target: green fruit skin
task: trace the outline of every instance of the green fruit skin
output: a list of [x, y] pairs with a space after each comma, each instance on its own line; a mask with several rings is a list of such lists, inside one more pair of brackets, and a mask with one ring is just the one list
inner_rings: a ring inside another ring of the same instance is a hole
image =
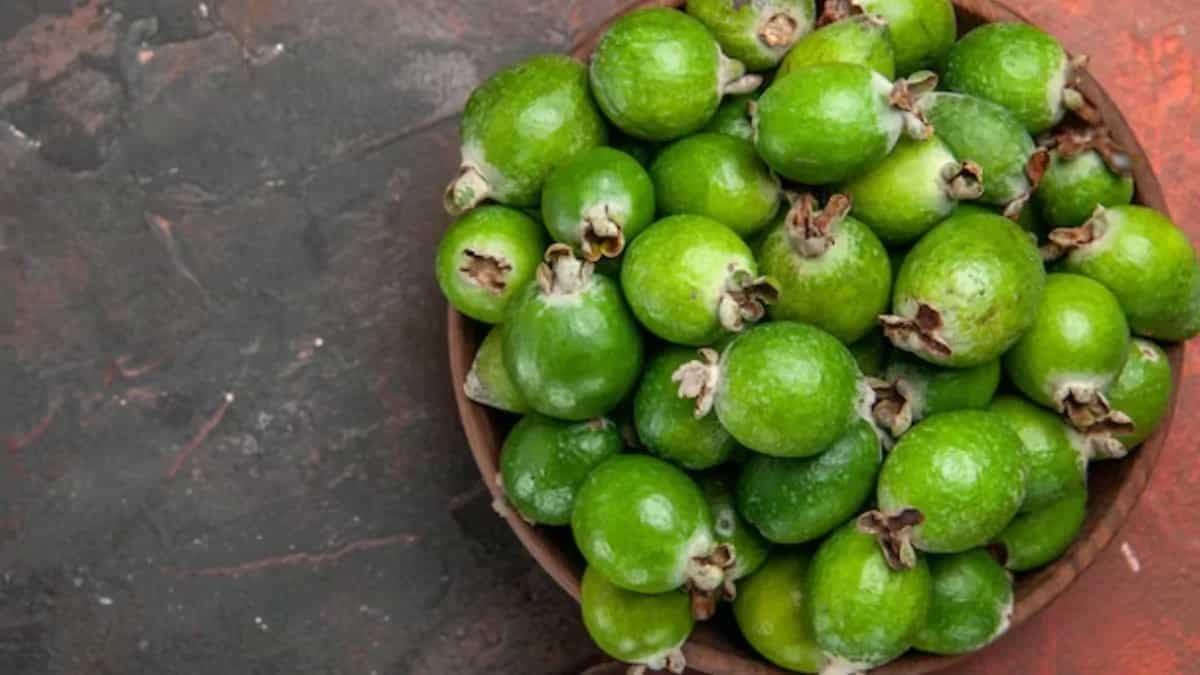
[[678, 397], [678, 385], [670, 379], [677, 368], [696, 358], [696, 350], [679, 347], [669, 347], [650, 361], [638, 387], [634, 400], [634, 416], [638, 437], [643, 445], [654, 454], [690, 470], [701, 470], [716, 466], [726, 461], [736, 446], [736, 442], [712, 415], [696, 419], [694, 402]]
[[915, 508], [925, 516], [925, 521], [913, 529], [913, 543], [919, 549], [934, 553], [957, 553], [987, 543], [1004, 528], [1018, 511], [1025, 497], [1026, 469], [1021, 440], [998, 415], [984, 411], [969, 410], [945, 413], [928, 417], [903, 436], [885, 461], [879, 477], [877, 496], [879, 508], [886, 513], [895, 513], [905, 508]]
[[830, 226], [832, 246], [817, 257], [806, 257], [793, 246], [784, 215], [777, 219], [763, 241], [758, 254], [760, 271], [777, 282], [780, 290], [779, 300], [767, 309], [773, 319], [807, 322], [824, 330], [848, 344], [863, 338], [877, 323], [876, 316], [887, 309], [891, 291], [892, 271], [887, 252], [876, 236], [865, 224], [849, 216]]
[[941, 139], [959, 159], [973, 161], [982, 168], [984, 192], [979, 202], [996, 205], [1004, 205], [1026, 193], [1031, 187], [1025, 171], [1026, 164], [1036, 149], [1034, 141], [1025, 128], [1007, 109], [995, 103], [969, 95], [946, 92], [937, 92], [921, 98], [921, 108]]
[[1129, 326], [1117, 300], [1101, 283], [1077, 274], [1055, 273], [1047, 276], [1045, 299], [1033, 325], [1004, 357], [1004, 366], [1017, 389], [1038, 404], [1056, 409], [1065, 394], [1063, 387], [1070, 383], [1091, 384], [1100, 392], [1115, 379], [1126, 359], [1130, 342]]
[[633, 592], [619, 588], [610, 582], [600, 573], [590, 566], [584, 571], [581, 587], [581, 608], [584, 624], [591, 639], [608, 655], [623, 662], [652, 665], [658, 668], [664, 667], [667, 653], [681, 646], [691, 633], [694, 625], [688, 595], [674, 590], [659, 594], [651, 595]]
[[929, 557], [929, 566], [933, 584], [932, 600], [925, 626], [916, 635], [913, 646], [925, 652], [945, 655], [962, 654], [980, 649], [1001, 636], [1009, 626], [1014, 600], [1012, 583], [1006, 570], [982, 549], [975, 549], [959, 554]]
[[1038, 134], [1056, 125], [1066, 113], [1061, 99], [1069, 65], [1066, 53], [1056, 39], [1032, 25], [1013, 22], [998, 22], [985, 24], [968, 32], [950, 51], [943, 76], [943, 85], [949, 90], [969, 94], [992, 101], [1009, 109], [1031, 134]]
[[1027, 571], [1044, 565], [1058, 558], [1068, 549], [1083, 525], [1086, 515], [1087, 491], [1080, 489], [1070, 493], [1065, 497], [1037, 511], [1019, 515], [1011, 523], [996, 539], [996, 543], [1003, 545], [1007, 558], [1004, 566], [1013, 571]]
[[805, 582], [810, 564], [809, 555], [798, 551], [780, 551], [773, 554], [756, 573], [738, 584], [738, 593], [733, 606], [734, 617], [742, 634], [754, 649], [772, 663], [789, 670], [817, 674], [825, 660], [815, 640], [808, 606], [809, 598]]
[[677, 141], [660, 152], [650, 170], [661, 215], [689, 214], [706, 216], [724, 224], [742, 237], [750, 236], [767, 225], [778, 210], [781, 193], [779, 183], [757, 156], [753, 144], [747, 141], [716, 133], [701, 133]]
[[1131, 177], [1117, 175], [1109, 170], [1098, 153], [1092, 150], [1067, 160], [1055, 151], [1050, 154], [1050, 163], [1034, 196], [1034, 201], [1042, 221], [1050, 228], [1076, 227], [1089, 220], [1097, 206], [1118, 206], [1131, 204], [1134, 192], [1134, 183]]
[[715, 396], [717, 418], [736, 440], [752, 450], [778, 457], [807, 457], [822, 452], [845, 433], [856, 416], [860, 378], [856, 364], [848, 349], [832, 336], [806, 324], [779, 321], [752, 328], [741, 335], [727, 348], [721, 359], [721, 372]]
[[627, 13], [615, 22], [601, 40], [592, 57], [590, 75], [593, 93], [600, 107], [611, 122], [629, 135], [647, 140], [664, 141], [684, 136], [703, 127], [716, 111], [721, 97], [719, 45], [700, 21], [674, 9], [654, 8]]
[[576, 494], [581, 483], [592, 469], [608, 458], [620, 453], [624, 446], [616, 425], [603, 417], [580, 423], [564, 422], [533, 413], [522, 418], [509, 433], [501, 450], [500, 465], [506, 496], [521, 515], [532, 522], [548, 525], [565, 525], [569, 523]]
[[650, 332], [669, 342], [693, 346], [710, 345], [725, 333], [717, 313], [720, 299], [725, 290], [731, 267], [757, 275], [757, 266], [749, 247], [735, 232], [719, 222], [703, 216], [675, 215], [658, 221], [645, 231], [626, 251], [621, 271], [621, 284], [631, 308], [638, 319]]
[[1187, 340], [1200, 332], [1200, 271], [1195, 252], [1187, 237], [1167, 218], [1153, 209], [1139, 206], [1117, 206], [1103, 210], [1103, 224], [1097, 223], [1104, 231], [1097, 241], [1071, 252], [1063, 262], [1066, 270], [1090, 277], [1102, 283], [1115, 294], [1128, 316], [1133, 331], [1139, 335], [1169, 341]]
[[722, 134], [747, 141], [753, 142], [753, 130], [750, 119], [748, 104], [758, 98], [757, 94], [744, 94], [740, 95], [728, 96], [723, 100], [718, 109], [703, 131]]
[[627, 245], [631, 241], [653, 221], [656, 208], [654, 186], [646, 170], [631, 156], [608, 147], [596, 147], [584, 151], [554, 171], [547, 180], [543, 191], [541, 209], [543, 222], [555, 240], [571, 245], [576, 251], [580, 250], [586, 215], [594, 209], [603, 208], [611, 220], [620, 226]]
[[865, 66], [843, 63], [825, 63], [798, 68], [788, 76], [775, 81], [760, 98], [757, 107], [757, 150], [771, 168], [786, 178], [809, 185], [822, 185], [841, 182], [882, 160], [891, 150], [900, 136], [903, 120], [899, 112], [891, 108], [887, 98], [892, 84]]
[[695, 479], [709, 503], [714, 523], [713, 532], [717, 542], [731, 544], [734, 548], [736, 556], [731, 579], [738, 580], [755, 573], [767, 558], [771, 545], [749, 524], [738, 513], [735, 503], [734, 487], [737, 473], [719, 470], [698, 474]]
[[935, 136], [923, 141], [901, 139], [891, 154], [865, 173], [845, 184], [841, 189], [853, 199], [853, 215], [868, 225], [887, 246], [901, 246], [910, 244], [951, 214], [958, 202], [948, 194], [942, 172], [944, 166], [956, 164], [955, 157], [941, 140]]
[[485, 405], [512, 413], [524, 414], [530, 411], [529, 405], [513, 381], [503, 361], [503, 326], [496, 326], [490, 329], [478, 349], [464, 388], [469, 398]]
[[876, 329], [870, 331], [861, 339], [849, 345], [850, 350], [856, 361], [862, 374], [873, 377], [878, 377], [882, 375], [885, 363], [890, 353], [889, 344], [880, 330]]
[[1026, 472], [1026, 495], [1020, 512], [1036, 511], [1085, 486], [1088, 457], [1086, 440], [1058, 416], [1021, 398], [1005, 395], [997, 398], [988, 409], [1001, 418], [1020, 439], [1024, 453]]
[[614, 408], [633, 388], [641, 371], [643, 356], [642, 336], [620, 293], [616, 283], [604, 276], [595, 274], [583, 291], [566, 297], [546, 297], [536, 282], [528, 284], [510, 308], [503, 343], [505, 364], [521, 392], [534, 410], [548, 416], [576, 421], [604, 415]]
[[1135, 426], [1133, 433], [1116, 436], [1127, 448], [1131, 449], [1144, 441], [1156, 431], [1169, 408], [1172, 389], [1172, 378], [1171, 365], [1165, 352], [1156, 343], [1140, 338], [1134, 338], [1126, 361], [1120, 373], [1107, 392], [1108, 401], [1112, 407], [1125, 413], [1131, 417]]
[[661, 593], [678, 588], [685, 582], [689, 559], [710, 553], [714, 545], [710, 507], [701, 491], [685, 473], [664, 461], [644, 455], [619, 455], [605, 461], [589, 473], [577, 494], [571, 525], [575, 542], [590, 566], [621, 588], [642, 593]]
[[882, 459], [880, 443], [871, 424], [860, 420], [840, 439], [824, 452], [812, 458], [787, 459], [756, 455], [745, 465], [738, 483], [738, 508], [769, 541], [786, 544], [804, 543], [820, 538], [843, 523], [860, 509], [872, 492]]
[[957, 369], [946, 369], [926, 363], [904, 352], [895, 352], [883, 378], [894, 383], [902, 379], [917, 392], [917, 400], [909, 401], [915, 421], [935, 414], [960, 410], [988, 408], [1000, 383], [1000, 360], [994, 360], [979, 366]]
[[537, 206], [544, 180], [553, 168], [587, 148], [606, 143], [606, 126], [589, 93], [586, 68], [574, 60], [562, 55], [545, 55], [534, 57], [500, 71], [472, 93], [466, 105], [462, 122], [463, 162], [477, 164], [490, 186], [490, 199], [516, 206]]
[[816, 641], [828, 657], [846, 660], [864, 669], [890, 661], [908, 649], [917, 633], [925, 623], [932, 597], [932, 583], [928, 565], [923, 556], [919, 557], [915, 566], [905, 571], [893, 571], [885, 560], [874, 537], [858, 531], [853, 521], [831, 534], [818, 549], [810, 566], [808, 579], [809, 609]]
[[922, 69], [939, 68], [957, 39], [957, 25], [955, 12], [950, 0], [860, 0], [856, 3], [869, 13], [881, 16], [889, 24], [889, 35], [894, 47], [896, 72], [901, 75], [907, 75]]
[[781, 62], [776, 78], [781, 78], [805, 66], [826, 63], [854, 63], [868, 67], [889, 80], [895, 79], [895, 60], [887, 25], [864, 16], [856, 16], [827, 25], [810, 33], [796, 43]]
[[[484, 206], [470, 211], [451, 224], [439, 243], [435, 262], [436, 276], [443, 293], [457, 310], [476, 320], [493, 324], [501, 322], [511, 301], [535, 275], [546, 246], [544, 229], [535, 221], [519, 211], [501, 206]], [[511, 266], [504, 289], [496, 294], [475, 282], [460, 270], [471, 260], [465, 256], [466, 249], [480, 255], [501, 259]]]
[[732, 3], [728, 0], [687, 0], [686, 11], [704, 24], [713, 33], [726, 55], [744, 63], [749, 71], [763, 71], [775, 67], [787, 52], [792, 43], [771, 47], [758, 36], [764, 23], [777, 13], [785, 14], [795, 22], [796, 26], [793, 42], [812, 30], [815, 14], [814, 0], [773, 0], [769, 3], [758, 2]]
[[953, 352], [949, 357], [923, 352], [918, 354], [922, 359], [941, 365], [960, 368], [980, 365], [996, 359], [1015, 343], [1032, 324], [1042, 303], [1045, 275], [1039, 252], [1027, 233], [1004, 217], [973, 208], [960, 207], [954, 214], [923, 237], [905, 257], [893, 289], [893, 312], [908, 317], [916, 316], [918, 302], [925, 302], [940, 312], [944, 323], [941, 333]]

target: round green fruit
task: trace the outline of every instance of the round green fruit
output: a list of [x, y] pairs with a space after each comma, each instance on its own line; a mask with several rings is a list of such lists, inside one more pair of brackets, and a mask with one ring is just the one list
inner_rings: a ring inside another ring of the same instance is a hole
[[715, 113], [723, 95], [750, 93], [761, 83], [761, 77], [745, 74], [743, 63], [728, 58], [721, 51], [716, 40], [699, 21], [677, 10], [666, 8], [651, 8], [625, 14], [612, 25], [602, 38], [592, 56], [590, 75], [593, 95], [608, 119], [627, 134], [642, 139], [660, 141], [681, 137], [702, 128]]
[[818, 539], [842, 524], [859, 510], [872, 493], [882, 457], [879, 440], [869, 422], [860, 420], [840, 439], [816, 457], [788, 459], [756, 455], [743, 467], [737, 490], [739, 511], [770, 541], [786, 544], [802, 543]]
[[1090, 452], [1087, 439], [1066, 424], [1060, 417], [1021, 398], [1006, 395], [997, 398], [988, 409], [1001, 418], [1019, 437], [1024, 451], [1026, 471], [1026, 495], [1021, 507], [1022, 512], [1036, 511], [1085, 486], [1087, 466]]
[[669, 347], [650, 361], [638, 387], [634, 401], [634, 416], [638, 438], [650, 452], [690, 470], [700, 470], [716, 466], [726, 461], [736, 446], [736, 442], [714, 417], [695, 418], [693, 402], [679, 397], [672, 376], [677, 369], [695, 357], [695, 350], [679, 347]]
[[1122, 458], [1131, 449], [1143, 442], [1158, 429], [1169, 408], [1172, 389], [1171, 365], [1165, 352], [1156, 343], [1140, 338], [1134, 338], [1126, 361], [1119, 374], [1106, 393], [1110, 406], [1128, 416], [1133, 428], [1095, 429], [1089, 436], [1093, 459]]
[[760, 271], [776, 282], [780, 291], [779, 299], [768, 309], [772, 318], [806, 322], [825, 330], [844, 342], [851, 343], [864, 337], [876, 324], [876, 316], [888, 307], [892, 274], [886, 250], [875, 235], [862, 222], [847, 216], [851, 203], [843, 195], [834, 195], [824, 209], [818, 210], [812, 195], [800, 196], [779, 222], [772, 226], [761, 243], [758, 254]]
[[736, 474], [728, 471], [716, 470], [697, 475], [695, 479], [709, 503], [712, 512], [714, 537], [719, 544], [729, 544], [737, 554], [734, 566], [728, 570], [726, 577], [733, 582], [755, 573], [767, 558], [771, 545], [749, 524], [739, 514], [736, 508], [734, 490]]
[[726, 97], [708, 124], [704, 127], [703, 131], [722, 134], [747, 141], [753, 142], [753, 131], [749, 112], [750, 104], [758, 99], [757, 94], [746, 94]]
[[524, 417], [510, 431], [501, 450], [500, 463], [502, 481], [507, 499], [528, 522], [550, 525], [565, 525], [569, 523], [576, 495], [580, 485], [591, 470], [605, 460], [621, 452], [624, 446], [616, 425], [604, 418], [575, 423], [556, 420], [533, 413]]
[[889, 80], [895, 79], [895, 59], [886, 23], [874, 16], [858, 15], [835, 21], [819, 28], [799, 40], [788, 53], [780, 65], [776, 77], [781, 78], [805, 66], [826, 63], [854, 63], [868, 67]]
[[771, 662], [783, 668], [799, 672], [816, 673], [823, 667], [824, 658], [815, 640], [808, 606], [809, 598], [805, 582], [810, 564], [809, 556], [801, 552], [775, 552], [756, 573], [740, 583], [733, 609], [737, 624], [742, 634], [756, 651]]
[[749, 246], [731, 229], [708, 217], [689, 215], [675, 215], [656, 222], [634, 241], [625, 255], [621, 270], [621, 285], [635, 315], [650, 332], [672, 343], [695, 346], [709, 345], [728, 332], [738, 332], [749, 322], [755, 322], [765, 314], [765, 306], [776, 299], [777, 291], [772, 280], [757, 276], [757, 266]]
[[911, 568], [899, 570], [890, 567], [872, 536], [860, 531], [852, 521], [839, 529], [821, 544], [813, 559], [808, 576], [809, 608], [815, 637], [827, 660], [824, 673], [855, 673], [886, 663], [906, 651], [926, 621], [932, 595], [932, 583], [927, 562], [917, 558]]
[[473, 401], [504, 411], [521, 414], [529, 412], [529, 405], [513, 381], [503, 362], [503, 326], [495, 326], [489, 330], [479, 347], [463, 385], [464, 393]]
[[850, 0], [868, 13], [882, 18], [888, 24], [890, 40], [894, 46], [896, 69], [902, 75], [929, 68], [940, 68], [957, 37], [957, 24], [954, 8], [950, 0]]
[[754, 71], [767, 70], [776, 66], [796, 41], [812, 29], [815, 12], [814, 0], [756, 0], [752, 2], [731, 2], [727, 0], [688, 0], [685, 10], [710, 29], [727, 55], [744, 63], [747, 69]]
[[467, 102], [462, 121], [462, 159], [458, 175], [446, 190], [444, 206], [453, 215], [461, 214], [488, 199], [515, 206], [536, 206], [543, 183], [552, 169], [585, 149], [605, 143], [606, 127], [588, 91], [587, 72], [581, 64], [565, 56], [546, 55], [534, 57], [500, 71], [473, 92]]
[[1014, 571], [1027, 571], [1044, 565], [1058, 558], [1068, 549], [1083, 525], [1086, 515], [1087, 491], [1079, 489], [1039, 510], [1019, 515], [997, 537], [991, 547], [1003, 561], [1007, 568]]
[[957, 369], [947, 369], [929, 364], [903, 352], [895, 352], [882, 379], [868, 381], [876, 393], [872, 411], [876, 423], [896, 438], [902, 436], [912, 425], [929, 416], [959, 410], [986, 408], [994, 396], [1000, 380], [1000, 365], [998, 359], [979, 366]]
[[962, 654], [980, 649], [994, 641], [1006, 632], [1010, 624], [1014, 601], [1012, 582], [1007, 571], [982, 548], [945, 556], [932, 556], [928, 561], [933, 584], [932, 600], [925, 626], [916, 635], [913, 646], [925, 652], [947, 655]]
[[547, 229], [557, 241], [567, 244], [591, 261], [620, 255], [626, 245], [653, 221], [655, 212], [655, 188], [645, 169], [631, 156], [608, 147], [596, 147], [584, 151], [552, 172], [546, 182], [541, 205], [542, 219]]
[[660, 213], [664, 215], [687, 214], [706, 216], [724, 224], [742, 237], [749, 237], [767, 225], [778, 210], [781, 195], [779, 182], [757, 156], [752, 143], [723, 134], [701, 133], [676, 141], [661, 152], [650, 169]]
[[614, 408], [633, 388], [641, 371], [643, 352], [642, 336], [615, 282], [602, 275], [593, 274], [592, 264], [576, 259], [566, 245], [556, 244], [547, 249], [544, 264], [539, 267], [536, 281], [526, 285], [509, 309], [503, 341], [504, 362], [517, 387], [534, 410], [548, 416], [576, 421], [604, 415]]
[[522, 212], [501, 206], [486, 206], [472, 211], [457, 219], [444, 234], [438, 246], [435, 265], [438, 283], [447, 299], [457, 310], [474, 319], [487, 323], [498, 323], [503, 320], [507, 306], [524, 286], [533, 279], [546, 245], [545, 233], [540, 225]]
[[923, 237], [905, 257], [893, 289], [893, 314], [879, 317], [886, 335], [896, 347], [913, 353], [930, 363], [952, 367], [980, 366], [1001, 356], [1032, 324], [1041, 305], [1046, 277], [1039, 252], [1027, 233], [1007, 219], [979, 209], [961, 208]]
[[1131, 204], [1134, 192], [1134, 184], [1131, 177], [1112, 172], [1098, 152], [1090, 150], [1071, 157], [1064, 157], [1061, 150], [1051, 151], [1049, 164], [1034, 196], [1035, 204], [1044, 224], [1051, 228], [1071, 228], [1080, 226], [1091, 218], [1097, 206], [1111, 207]]
[[682, 673], [686, 664], [681, 648], [693, 629], [694, 621], [690, 613], [688, 595], [675, 591], [650, 595], [625, 590], [611, 583], [600, 573], [589, 566], [583, 573], [580, 602], [584, 625], [590, 637], [606, 654], [623, 662], [645, 666], [654, 670], [669, 670], [675, 673]]

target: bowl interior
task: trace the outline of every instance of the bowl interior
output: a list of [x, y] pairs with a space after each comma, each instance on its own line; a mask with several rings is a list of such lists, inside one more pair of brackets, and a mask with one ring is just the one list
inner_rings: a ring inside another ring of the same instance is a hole
[[[1089, 471], [1089, 515], [1077, 540], [1063, 557], [1043, 569], [1017, 577], [1013, 626], [1022, 623], [1066, 589], [1112, 539], [1145, 488], [1173, 421], [1175, 399], [1158, 432], [1125, 460], [1095, 464]], [[448, 317], [448, 341], [454, 391], [463, 427], [478, 468], [503, 517], [540, 566], [567, 592], [578, 600], [582, 561], [564, 533], [533, 527], [504, 507], [497, 481], [499, 453], [503, 438], [515, 418], [475, 403], [465, 397], [462, 386], [480, 340], [487, 329], [450, 309]], [[684, 650], [690, 667], [711, 674], [780, 675], [786, 673], [759, 659], [728, 625], [728, 612], [723, 612], [710, 623], [698, 626]], [[1158, 180], [1144, 159], [1145, 154], [1123, 116], [1098, 83], [1085, 72], [1081, 88], [1084, 94], [1099, 107], [1116, 141], [1135, 158], [1136, 201], [1166, 213], [1167, 207]], [[1024, 20], [1017, 12], [994, 0], [955, 0], [961, 32], [985, 22]], [[916, 675], [941, 670], [964, 658], [911, 654], [872, 672], [893, 675]], [[581, 39], [571, 54], [585, 62], [614, 16]], [[643, 0], [631, 3], [626, 10], [652, 6], [682, 6], [683, 0]], [[1181, 373], [1183, 349], [1177, 344], [1167, 349], [1174, 372]]]

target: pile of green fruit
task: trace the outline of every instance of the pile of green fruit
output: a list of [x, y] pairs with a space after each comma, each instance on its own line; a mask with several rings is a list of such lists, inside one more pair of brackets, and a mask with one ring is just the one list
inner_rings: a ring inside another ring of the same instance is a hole
[[887, 663], [911, 648], [942, 655], [978, 650], [1006, 631], [1013, 605], [1012, 574], [1045, 565], [1065, 552], [1084, 522], [1088, 463], [1123, 456], [1154, 432], [1168, 409], [1173, 373], [1159, 341], [1184, 341], [1200, 331], [1200, 267], [1189, 241], [1164, 215], [1132, 203], [1131, 159], [1114, 143], [1095, 108], [1074, 87], [1079, 66], [1053, 38], [1028, 24], [987, 23], [956, 41], [956, 17], [949, 0], [827, 0], [819, 12], [812, 0], [691, 0], [684, 11], [657, 7], [624, 15], [602, 37], [587, 67], [564, 56], [537, 56], [500, 71], [471, 95], [463, 120], [462, 164], [444, 199], [455, 220], [437, 249], [437, 280], [455, 309], [493, 327], [483, 340], [464, 387], [472, 400], [523, 416], [510, 430], [500, 456], [502, 486], [510, 506], [531, 523], [569, 527], [587, 565], [582, 584], [582, 619], [598, 646], [614, 657], [645, 668], [682, 671], [682, 646], [695, 625], [728, 603], [746, 641], [772, 663], [800, 672], [853, 673]]

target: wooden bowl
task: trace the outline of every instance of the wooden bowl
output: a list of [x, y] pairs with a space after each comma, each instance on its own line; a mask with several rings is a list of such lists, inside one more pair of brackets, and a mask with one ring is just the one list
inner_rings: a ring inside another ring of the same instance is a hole
[[[1020, 625], [1062, 593], [1096, 558], [1100, 551], [1108, 545], [1144, 490], [1173, 423], [1175, 398], [1159, 430], [1126, 459], [1095, 464], [1090, 468], [1088, 517], [1077, 540], [1059, 560], [1040, 570], [1017, 577], [1012, 625]], [[468, 400], [462, 387], [478, 344], [487, 330], [451, 308], [448, 317], [448, 342], [454, 390], [464, 431], [484, 482], [496, 499], [503, 499], [497, 484], [499, 454], [504, 435], [514, 419]], [[698, 626], [684, 649], [689, 668], [715, 675], [782, 675], [786, 673], [757, 656], [732, 628], [721, 632], [712, 622]], [[507, 522], [536, 561], [571, 596], [578, 599], [583, 562], [567, 536], [529, 525], [508, 509], [501, 509]], [[1135, 158], [1134, 173], [1138, 202], [1164, 212], [1168, 210], [1158, 181], [1126, 120], [1098, 83], [1085, 73], [1081, 91], [1099, 107], [1116, 141]], [[955, 0], [961, 32], [984, 22], [1026, 20], [1020, 14], [995, 0]], [[890, 675], [920, 675], [949, 667], [965, 657], [943, 657], [911, 653], [872, 672]], [[572, 51], [573, 56], [585, 62], [614, 16], [583, 38]], [[683, 6], [683, 0], [641, 0], [630, 4], [626, 11], [649, 6]], [[1182, 370], [1183, 346], [1173, 344], [1167, 350], [1176, 377]], [[721, 624], [720, 614], [714, 621]]]

